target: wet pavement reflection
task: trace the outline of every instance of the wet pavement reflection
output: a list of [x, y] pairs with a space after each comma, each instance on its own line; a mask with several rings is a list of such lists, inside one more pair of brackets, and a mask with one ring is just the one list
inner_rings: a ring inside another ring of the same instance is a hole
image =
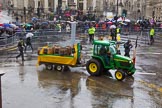
[[134, 77], [128, 77], [122, 82], [117, 81], [113, 78], [109, 78], [108, 76], [94, 77], [90, 76], [84, 72], [83, 73], [79, 67], [80, 72], [76, 72], [75, 69], [70, 69], [73, 71], [69, 72], [49, 71], [45, 70], [43, 66], [38, 68], [35, 64], [36, 64], [36, 60], [31, 61], [25, 61], [24, 64], [20, 62], [12, 63], [15, 65], [7, 64], [0, 69], [7, 73], [2, 79], [3, 87], [3, 104], [4, 108], [21, 108], [37, 108], [84, 108], [82, 107], [89, 108], [118, 108], [122, 106], [122, 108], [156, 108], [159, 104], [159, 107], [161, 103], [157, 103], [154, 101], [155, 95], [153, 90], [151, 95], [150, 87], [146, 87], [145, 81], [143, 83], [139, 74], [135, 74]]
[[[117, 81], [114, 77], [114, 71], [111, 71], [112, 77], [104, 75], [99, 77], [93, 77], [89, 75], [84, 67], [70, 68], [71, 71], [62, 72], [54, 71], [47, 71], [44, 66], [37, 67], [36, 64], [37, 63], [36, 58], [29, 55], [28, 54], [25, 63], [20, 62], [16, 62], [13, 60], [0, 64], [1, 70], [6, 73], [2, 78], [3, 107], [6, 108], [161, 108], [162, 104], [162, 82], [161, 84], [162, 78], [161, 68], [162, 60], [160, 60], [162, 56], [162, 51], [160, 48], [152, 46], [154, 47], [139, 47], [137, 53], [136, 67], [137, 69], [136, 73], [131, 77], [127, 77], [123, 82]], [[85, 63], [90, 57], [93, 49], [92, 45], [83, 45], [84, 52], [82, 52], [84, 57]], [[122, 55], [124, 50], [122, 49]]]

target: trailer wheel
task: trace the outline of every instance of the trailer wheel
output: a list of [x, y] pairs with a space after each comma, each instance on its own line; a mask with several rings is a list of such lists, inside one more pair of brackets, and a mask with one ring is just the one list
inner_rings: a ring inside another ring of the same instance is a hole
[[86, 64], [86, 68], [89, 74], [93, 76], [96, 76], [101, 75], [102, 69], [102, 64], [100, 63], [101, 62], [95, 59], [93, 59], [89, 60]]
[[48, 70], [52, 70], [53, 69], [53, 65], [51, 64], [46, 64], [46, 69]]
[[125, 73], [121, 70], [117, 70], [115, 73], [115, 77], [118, 81], [122, 81], [125, 77]]
[[62, 71], [63, 67], [62, 65], [55, 65], [54, 69], [58, 71]]

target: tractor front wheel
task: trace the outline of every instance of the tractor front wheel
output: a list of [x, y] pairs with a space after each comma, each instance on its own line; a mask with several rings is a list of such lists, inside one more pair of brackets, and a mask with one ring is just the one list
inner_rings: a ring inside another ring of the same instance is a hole
[[117, 70], [115, 73], [115, 77], [118, 81], [122, 81], [125, 77], [125, 73], [121, 70]]
[[101, 75], [102, 69], [102, 64], [100, 63], [101, 62], [95, 59], [93, 59], [89, 60], [86, 64], [86, 68], [89, 74], [93, 76], [96, 76]]

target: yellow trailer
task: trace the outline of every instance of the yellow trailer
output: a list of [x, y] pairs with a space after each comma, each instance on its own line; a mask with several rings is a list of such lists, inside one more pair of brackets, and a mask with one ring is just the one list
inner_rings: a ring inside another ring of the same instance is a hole
[[70, 46], [63, 47], [55, 45], [48, 47], [50, 46], [45, 46], [41, 48], [38, 49], [38, 65], [45, 64], [46, 68], [46, 69], [51, 70], [54, 68], [55, 69], [59, 71], [63, 70], [63, 68], [65, 69], [66, 67], [71, 66], [78, 66], [80, 64], [81, 58], [81, 51], [82, 47], [81, 47], [80, 43], [76, 43], [78, 44], [74, 44], [72, 47]]

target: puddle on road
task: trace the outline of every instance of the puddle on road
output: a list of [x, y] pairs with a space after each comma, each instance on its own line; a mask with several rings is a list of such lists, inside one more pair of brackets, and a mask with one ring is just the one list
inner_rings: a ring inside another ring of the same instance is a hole
[[[21, 105], [25, 108], [46, 108], [44, 107], [53, 108], [54, 105], [57, 108], [64, 108], [66, 105], [66, 108], [84, 108], [82, 107], [89, 108], [119, 108], [119, 106], [126, 108], [140, 108], [141, 106], [151, 108], [156, 105], [152, 99], [148, 94], [147, 90], [142, 89], [137, 87], [141, 84], [134, 84], [135, 80], [133, 77], [127, 78], [122, 82], [117, 81], [114, 79], [103, 76], [99, 77], [94, 77], [90, 76], [84, 72], [79, 68], [72, 69], [72, 72], [68, 72], [48, 71], [43, 69], [43, 67], [39, 70], [34, 66], [23, 65], [25, 66], [7, 67], [0, 68], [6, 71], [6, 75], [3, 78], [3, 94], [4, 104], [5, 108], [9, 108], [12, 107], [16, 108]], [[14, 98], [18, 96], [20, 98]], [[144, 105], [141, 103], [145, 103]], [[30, 63], [25, 64], [31, 64]], [[32, 106], [29, 105], [32, 104]]]
[[[38, 72], [38, 76], [39, 84], [46, 92], [48, 96], [53, 96], [52, 100], [54, 103], [55, 101], [57, 106], [64, 104], [69, 108], [72, 106], [75, 108], [84, 108], [82, 107], [91, 108], [95, 107], [98, 108], [112, 108], [110, 107], [114, 105], [113, 103], [115, 103], [122, 104], [114, 101], [118, 100], [118, 98], [120, 98], [128, 100], [129, 105], [129, 107], [131, 103], [130, 102], [132, 97], [132, 93], [129, 91], [132, 91], [132, 87], [131, 86], [124, 86], [123, 87], [122, 82], [115, 83], [117, 84], [115, 85], [110, 84], [115, 81], [110, 79], [109, 80], [108, 82], [106, 77], [99, 78], [94, 77], [90, 77], [81, 73], [74, 73], [70, 72], [64, 73], [60, 72], [42, 71], [40, 72]], [[122, 89], [125, 87], [128, 89], [126, 90]], [[70, 105], [70, 106], [67, 105], [71, 104]], [[111, 103], [112, 105], [109, 104]], [[113, 107], [116, 108], [118, 107]]]

